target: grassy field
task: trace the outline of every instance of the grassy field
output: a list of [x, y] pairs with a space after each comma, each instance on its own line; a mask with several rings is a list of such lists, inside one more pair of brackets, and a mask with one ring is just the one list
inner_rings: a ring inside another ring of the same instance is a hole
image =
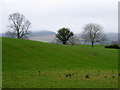
[[0, 38], [0, 90], [2, 87], [2, 38]]
[[2, 47], [3, 53], [3, 57], [2, 61], [3, 65], [3, 88], [117, 88], [118, 86], [118, 50], [114, 49], [106, 49], [105, 50], [104, 45], [97, 45], [93, 48], [89, 45], [78, 45], [72, 46], [51, 44], [34, 41], [26, 40], [22, 40], [6, 38], [2, 38], [3, 40], [3, 49]]

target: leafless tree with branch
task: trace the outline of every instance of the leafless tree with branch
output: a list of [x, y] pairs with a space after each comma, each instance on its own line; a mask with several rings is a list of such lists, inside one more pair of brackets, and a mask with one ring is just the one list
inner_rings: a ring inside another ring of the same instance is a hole
[[10, 15], [9, 16], [10, 25], [9, 23], [8, 27], [8, 31], [6, 33], [7, 36], [13, 38], [24, 39], [28, 38], [27, 37], [31, 32], [32, 31], [28, 31], [31, 25], [30, 21], [26, 20], [24, 16], [25, 15], [23, 15], [19, 13], [14, 13]]
[[74, 35], [71, 37], [70, 38], [67, 43], [67, 44], [72, 45], [76, 45], [80, 44], [79, 38], [75, 35]]
[[86, 41], [90, 41], [92, 45], [92, 47], [94, 47], [94, 43], [97, 42], [98, 42], [102, 41], [106, 39], [105, 34], [103, 32], [103, 27], [101, 25], [90, 23], [91, 24], [86, 24], [84, 28], [84, 31], [82, 33], [82, 38]]

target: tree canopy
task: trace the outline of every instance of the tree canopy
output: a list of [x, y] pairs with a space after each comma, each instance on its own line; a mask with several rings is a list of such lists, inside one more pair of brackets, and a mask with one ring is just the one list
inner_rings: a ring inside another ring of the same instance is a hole
[[60, 29], [59, 29], [57, 34], [56, 35], [57, 41], [62, 44], [64, 45], [68, 43], [69, 43], [70, 40], [73, 35], [74, 35], [73, 32], [71, 32], [69, 28], [62, 28]]

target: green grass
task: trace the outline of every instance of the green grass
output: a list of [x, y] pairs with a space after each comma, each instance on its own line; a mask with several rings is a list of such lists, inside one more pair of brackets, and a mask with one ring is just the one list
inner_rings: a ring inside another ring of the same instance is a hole
[[[79, 45], [71, 46], [51, 44], [34, 41], [27, 40], [23, 40], [7, 38], [2, 38], [3, 40], [3, 53], [3, 62], [2, 60], [3, 66], [3, 88], [117, 88], [118, 86], [118, 50], [114, 49], [106, 49], [105, 50], [104, 45], [97, 45], [93, 48], [89, 45]], [[89, 75], [90, 78], [85, 78], [86, 75]], [[68, 74], [72, 75], [68, 77], [65, 76]]]
[[0, 90], [2, 87], [2, 38], [0, 38]]

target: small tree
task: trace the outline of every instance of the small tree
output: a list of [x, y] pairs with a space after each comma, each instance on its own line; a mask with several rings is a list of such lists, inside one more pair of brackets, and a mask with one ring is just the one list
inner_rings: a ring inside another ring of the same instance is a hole
[[73, 31], [72, 33], [68, 28], [62, 28], [60, 29], [59, 29], [57, 34], [56, 35], [57, 41], [58, 43], [62, 43], [64, 45], [68, 43], [66, 42], [70, 42], [69, 41], [74, 34], [73, 35]]
[[73, 36], [69, 39], [68, 44], [72, 45], [76, 45], [80, 44], [80, 41], [78, 37], [74, 35], [75, 36]]
[[90, 41], [92, 45], [92, 47], [94, 47], [94, 43], [97, 42], [99, 42], [105, 40], [105, 35], [102, 30], [103, 28], [101, 25], [95, 24], [90, 23], [90, 24], [85, 25], [84, 30], [82, 33], [82, 38], [86, 41]]
[[6, 36], [13, 38], [23, 39], [24, 37], [26, 40], [27, 36], [28, 35], [32, 32], [28, 31], [30, 27], [31, 24], [30, 21], [26, 20], [24, 16], [19, 13], [14, 13], [10, 15], [9, 16], [10, 25], [9, 23], [8, 28], [9, 29], [7, 33], [6, 31]]

